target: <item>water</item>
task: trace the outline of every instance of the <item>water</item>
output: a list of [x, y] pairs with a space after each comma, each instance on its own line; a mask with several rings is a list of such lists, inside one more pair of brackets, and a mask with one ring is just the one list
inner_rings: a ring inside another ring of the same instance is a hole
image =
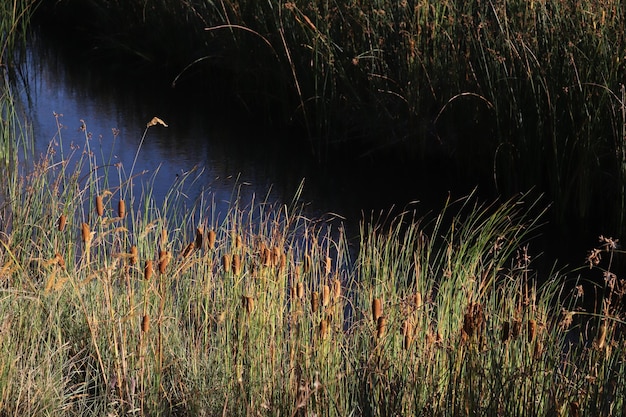
[[[139, 148], [134, 173], [147, 172], [146, 178], [157, 171], [153, 197], [160, 203], [176, 178], [195, 168], [201, 173], [193, 185], [185, 190], [188, 201], [194, 201], [203, 190], [209, 190], [215, 197], [219, 212], [225, 212], [236, 188], [240, 189], [243, 202], [268, 196], [276, 204], [290, 203], [301, 182], [305, 184], [301, 200], [305, 205], [305, 215], [312, 218], [327, 217], [328, 212], [343, 217], [354, 235], [358, 232], [358, 223], [363, 216], [386, 211], [394, 206], [401, 208], [411, 201], [429, 201], [421, 204], [422, 212], [436, 210], [442, 206], [450, 190], [449, 184], [440, 185], [446, 171], [432, 172], [414, 176], [391, 168], [364, 164], [358, 169], [352, 163], [323, 169], [305, 150], [306, 141], [299, 137], [283, 137], [286, 133], [259, 126], [244, 114], [218, 112], [220, 96], [186, 97], [168, 89], [154, 88], [150, 81], [113, 79], [105, 70], [74, 56], [60, 45], [34, 33], [27, 53], [24, 96], [28, 104], [28, 114], [34, 127], [36, 154], [44, 154], [51, 143], [62, 143], [65, 151], [72, 145], [84, 146], [86, 134], [90, 136], [90, 147], [98, 157], [99, 163], [121, 164], [128, 175]], [[141, 142], [147, 123], [155, 116], [166, 122], [168, 127], [158, 125], [148, 128], [145, 140]], [[284, 135], [277, 141], [275, 135]]]

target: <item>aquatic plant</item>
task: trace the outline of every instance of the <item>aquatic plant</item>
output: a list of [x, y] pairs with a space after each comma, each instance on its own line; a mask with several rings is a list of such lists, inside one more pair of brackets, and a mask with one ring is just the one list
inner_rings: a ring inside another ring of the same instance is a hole
[[[95, 415], [136, 413], [144, 415], [394, 415], [566, 415], [570, 409], [582, 415], [624, 411], [623, 378], [623, 283], [613, 272], [615, 257], [623, 255], [615, 238], [602, 237], [599, 246], [589, 253], [589, 267], [569, 272], [556, 270], [544, 276], [534, 269], [530, 250], [540, 226], [542, 205], [526, 196], [490, 205], [479, 205], [472, 196], [445, 204], [440, 213], [419, 217], [411, 206], [398, 216], [385, 213], [363, 220], [356, 257], [338, 222], [323, 223], [303, 217], [298, 204], [274, 205], [266, 199], [244, 203], [235, 191], [228, 213], [215, 214], [209, 190], [190, 206], [183, 198], [187, 177], [174, 184], [170, 199], [157, 207], [142, 175], [126, 178], [118, 165], [120, 184], [105, 179], [88, 150], [89, 135], [84, 144], [63, 157], [55, 144], [43, 160], [19, 180], [31, 193], [14, 192], [1, 213], [13, 226], [3, 234], [0, 259], [2, 329], [0, 336], [0, 408], [3, 412], [36, 415]], [[119, 195], [126, 195], [126, 217], [118, 214]], [[582, 302], [592, 293], [597, 305]], [[598, 270], [607, 280], [592, 280]], [[132, 190], [143, 182], [141, 196]]]

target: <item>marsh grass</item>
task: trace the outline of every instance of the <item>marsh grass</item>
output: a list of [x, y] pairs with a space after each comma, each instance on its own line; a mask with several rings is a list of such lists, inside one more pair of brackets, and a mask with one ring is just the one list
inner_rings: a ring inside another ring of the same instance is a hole
[[[184, 188], [194, 178], [181, 178], [159, 207], [150, 195], [151, 177], [125, 173], [121, 165], [112, 169], [107, 180], [85, 134], [85, 144], [63, 153], [57, 144], [16, 183], [29, 193], [12, 189], [1, 215], [12, 225], [2, 231], [1, 267], [0, 398], [2, 413], [36, 415], [383, 415], [568, 415], [569, 410], [600, 415], [623, 412], [623, 283], [612, 271], [616, 256], [623, 256], [615, 239], [604, 237], [589, 254], [591, 270], [583, 269], [570, 275], [556, 270], [546, 277], [533, 270], [531, 247], [540, 225], [541, 205], [525, 196], [492, 205], [479, 205], [473, 196], [445, 204], [441, 212], [422, 218], [409, 208], [399, 215], [382, 214], [363, 221], [356, 253], [337, 222], [321, 222], [303, 217], [297, 195], [289, 205], [273, 205], [269, 197], [243, 202], [236, 186], [227, 213], [216, 213], [209, 189], [191, 205], [184, 200]], [[607, 279], [597, 286], [598, 302], [596, 309], [583, 303], [582, 283], [587, 272], [601, 271]], [[124, 217], [118, 212], [121, 200], [126, 201]], [[62, 215], [67, 220], [64, 229], [56, 223]], [[163, 126], [147, 126], [145, 135]]]
[[[64, 146], [60, 128], [47, 153], [24, 167], [17, 163], [2, 163], [0, 214], [0, 405], [1, 415], [322, 415], [326, 416], [451, 415], [622, 415], [625, 409], [624, 279], [616, 275], [615, 262], [624, 255], [617, 239], [603, 236], [588, 255], [588, 265], [570, 273], [557, 270], [545, 275], [533, 269], [532, 245], [545, 209], [528, 195], [481, 206], [473, 196], [446, 203], [439, 213], [421, 217], [410, 207], [398, 215], [383, 214], [363, 220], [355, 254], [340, 225], [303, 217], [297, 191], [291, 204], [276, 205], [267, 197], [244, 202], [235, 186], [227, 212], [219, 213], [209, 189], [190, 204], [183, 190], [195, 180], [193, 170], [174, 184], [160, 205], [151, 197], [155, 177], [116, 165], [92, 147], [87, 127], [83, 122], [84, 142]], [[25, 158], [10, 143], [29, 140], [16, 112], [6, 112], [4, 152], [10, 162]], [[448, 21], [443, 6], [425, 9], [424, 19], [434, 18], [438, 25], [424, 26], [433, 35]], [[323, 32], [323, 24], [291, 5], [287, 10], [308, 30]], [[368, 27], [382, 26], [391, 16], [378, 10]], [[149, 121], [142, 139], [165, 124]], [[372, 43], [371, 55], [360, 56], [357, 64], [375, 57], [379, 43]], [[14, 109], [10, 95], [2, 95], [3, 108]]]

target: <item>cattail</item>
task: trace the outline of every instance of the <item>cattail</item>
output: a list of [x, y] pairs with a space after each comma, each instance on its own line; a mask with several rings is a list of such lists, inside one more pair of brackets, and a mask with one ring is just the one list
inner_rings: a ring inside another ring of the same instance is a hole
[[148, 315], [143, 315], [141, 323], [141, 330], [143, 333], [147, 333], [149, 331], [150, 325], [150, 320]]
[[377, 338], [379, 338], [379, 339], [383, 337], [385, 333], [386, 323], [386, 318], [383, 316], [379, 316], [376, 322], [376, 330]]
[[297, 285], [297, 290], [296, 292], [297, 298], [302, 299], [304, 296], [304, 285], [302, 282], [298, 282]]
[[65, 215], [63, 214], [61, 214], [58, 219], [57, 225], [58, 229], [58, 231], [64, 231], [66, 225], [67, 219]]
[[232, 265], [233, 271], [235, 275], [239, 275], [241, 272], [241, 256], [238, 254], [233, 254], [232, 257]]
[[138, 250], [136, 246], [134, 245], [132, 245], [130, 249], [130, 264], [135, 266], [138, 261]]
[[204, 237], [203, 231], [202, 228], [198, 227], [196, 230], [195, 245], [196, 249], [201, 249], [203, 245]]
[[330, 275], [332, 268], [332, 258], [328, 256], [327, 256], [325, 260], [325, 273], [327, 276]]
[[264, 244], [262, 247], [262, 265], [267, 267], [271, 266], [271, 252]]
[[214, 249], [215, 247], [216, 237], [216, 233], [214, 230], [210, 230], [208, 233], [208, 243], [209, 249]]
[[126, 209], [124, 200], [119, 200], [118, 205], [118, 217], [120, 218], [124, 218], [126, 213]]
[[306, 253], [304, 258], [303, 265], [303, 269], [305, 273], [308, 273], [310, 271], [311, 265], [311, 257], [307, 254]]
[[333, 295], [335, 300], [339, 300], [339, 299], [341, 296], [341, 283], [339, 279], [335, 279], [333, 282]]
[[416, 310], [421, 308], [422, 304], [422, 298], [421, 291], [420, 293], [419, 291], [415, 293], [413, 297], [413, 301]]
[[242, 305], [247, 314], [250, 315], [254, 309], [254, 298], [250, 296], [242, 296]]
[[104, 210], [102, 196], [98, 195], [97, 197], [96, 195], [96, 211], [99, 217], [102, 217], [104, 213]]
[[279, 261], [279, 270], [283, 271], [286, 268], [287, 258], [285, 253], [281, 251]]
[[225, 272], [230, 272], [231, 262], [231, 258], [229, 254], [224, 254], [222, 258], [222, 265]]
[[373, 322], [376, 323], [381, 316], [382, 314], [382, 303], [380, 298], [374, 298], [372, 302], [372, 314]]
[[152, 276], [153, 272], [153, 262], [152, 260], [148, 260], [145, 262], [144, 271], [144, 279], [147, 281], [149, 281]]
[[408, 320], [406, 320], [403, 324], [403, 330], [402, 328], [404, 340], [403, 346], [405, 350], [408, 350], [412, 342], [413, 334], [413, 327], [412, 323]]
[[536, 333], [536, 320], [532, 319], [528, 321], [528, 340], [530, 341], [534, 340]]
[[328, 322], [326, 319], [322, 319], [319, 326], [319, 335], [321, 339], [325, 339], [327, 337], [329, 330]]
[[326, 307], [327, 306], [330, 304], [330, 287], [327, 285], [323, 285], [322, 290], [322, 306]]
[[513, 320], [512, 333], [512, 338], [517, 339], [515, 338], [519, 337], [521, 330], [521, 322], [519, 319], [515, 319]]
[[169, 262], [169, 253], [166, 251], [161, 250], [160, 252], [159, 250], [159, 273], [164, 274], [166, 270], [167, 266]]
[[160, 244], [161, 248], [165, 248], [167, 246], [168, 240], [168, 232], [166, 228], [164, 226], [161, 231], [160, 242]]
[[312, 293], [311, 301], [311, 305], [312, 311], [313, 313], [317, 312], [317, 311], [319, 307], [319, 293], [316, 291]]
[[506, 321], [502, 323], [501, 332], [501, 341], [502, 343], [506, 343], [509, 339], [511, 335], [510, 332], [510, 322]]
[[241, 248], [243, 245], [242, 239], [240, 235], [236, 235], [235, 238], [235, 248]]
[[91, 239], [91, 234], [88, 223], [82, 223], [81, 230], [81, 236], [82, 240], [86, 245], [90, 243]]
[[274, 246], [272, 250], [272, 265], [277, 266], [279, 265], [281, 254], [280, 248], [278, 246]]

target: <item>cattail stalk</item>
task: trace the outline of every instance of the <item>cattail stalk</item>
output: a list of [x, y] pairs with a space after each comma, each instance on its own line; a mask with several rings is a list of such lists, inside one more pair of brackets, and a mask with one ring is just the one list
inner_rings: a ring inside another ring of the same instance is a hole
[[380, 298], [374, 298], [372, 302], [372, 314], [373, 322], [376, 324], [379, 318], [381, 317], [382, 313], [382, 303]]
[[118, 205], [118, 217], [120, 218], [124, 218], [126, 214], [126, 209], [124, 200], [119, 200]]
[[132, 245], [130, 249], [130, 264], [132, 265], [136, 265], [138, 261], [138, 250], [136, 246], [134, 245]]
[[330, 287], [327, 285], [323, 285], [322, 290], [322, 306], [326, 307], [327, 306], [330, 304]]
[[97, 195], [99, 196], [96, 196], [96, 211], [99, 217], [101, 217], [104, 215], [104, 211], [103, 200], [101, 195]]
[[376, 335], [378, 339], [382, 338], [384, 336], [386, 328], [386, 319], [384, 316], [380, 316], [377, 318], [376, 325]]
[[148, 315], [146, 314], [147, 315], [143, 315], [141, 325], [141, 330], [143, 333], [147, 333], [149, 331], [150, 325], [150, 320]]
[[145, 262], [144, 271], [144, 277], [145, 281], [149, 281], [152, 276], [153, 272], [153, 262], [152, 260], [148, 260]]
[[241, 272], [242, 268], [241, 260], [241, 256], [238, 254], [233, 254], [232, 259], [232, 265], [233, 273], [238, 276]]
[[312, 294], [311, 299], [311, 308], [313, 313], [315, 313], [318, 311], [319, 305], [319, 293], [316, 291], [315, 290]]
[[87, 245], [90, 243], [92, 237], [89, 226], [88, 224], [83, 222], [81, 228], [81, 237], [84, 244]]
[[65, 228], [67, 220], [66, 216], [63, 214], [61, 214], [58, 219], [57, 228], [58, 226], [58, 231], [62, 232]]
[[160, 252], [159, 250], [159, 272], [163, 275], [166, 271], [167, 266], [169, 262], [169, 253], [166, 251], [161, 250]]
[[215, 248], [216, 237], [216, 233], [214, 230], [210, 230], [208, 233], [208, 246], [211, 250]]
[[196, 228], [195, 247], [197, 249], [201, 249], [203, 245], [204, 239], [204, 235], [203, 231], [201, 227]]

